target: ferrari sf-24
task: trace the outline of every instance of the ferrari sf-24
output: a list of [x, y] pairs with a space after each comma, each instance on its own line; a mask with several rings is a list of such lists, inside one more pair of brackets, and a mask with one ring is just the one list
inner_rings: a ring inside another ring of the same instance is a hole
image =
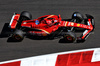
[[[10, 38], [11, 36], [14, 40], [18, 41], [22, 41], [23, 40], [25, 36], [35, 37], [37, 38], [41, 38], [46, 37], [44, 38], [51, 39], [58, 38], [58, 37], [62, 39], [66, 42], [66, 41], [69, 42], [84, 42], [90, 34], [94, 31], [95, 27], [94, 21], [94, 17], [88, 14], [86, 14], [86, 18], [84, 18], [82, 14], [78, 12], [75, 12], [73, 13], [71, 18], [69, 19], [62, 19], [60, 15], [45, 15], [33, 20], [32, 21], [32, 16], [28, 11], [25, 11], [21, 12], [21, 14], [14, 13], [14, 15], [13, 15], [8, 27], [9, 27], [10, 30], [11, 28], [12, 34], [10, 34]], [[81, 35], [78, 38], [75, 33], [77, 31], [83, 31]]]

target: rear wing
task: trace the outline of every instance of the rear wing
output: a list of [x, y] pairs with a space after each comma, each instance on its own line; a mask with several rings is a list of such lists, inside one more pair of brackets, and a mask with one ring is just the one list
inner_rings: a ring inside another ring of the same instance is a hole
[[12, 17], [8, 27], [12, 29], [15, 29], [19, 19], [20, 15], [21, 14], [18, 14], [14, 13]]

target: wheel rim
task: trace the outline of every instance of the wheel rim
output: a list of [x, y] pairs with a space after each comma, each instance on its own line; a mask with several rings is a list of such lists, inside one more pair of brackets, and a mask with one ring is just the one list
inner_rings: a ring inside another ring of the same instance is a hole
[[21, 40], [21, 37], [19, 35], [15, 35], [14, 38], [17, 40]]
[[72, 41], [74, 39], [70, 36], [65, 37], [68, 39], [66, 40]]

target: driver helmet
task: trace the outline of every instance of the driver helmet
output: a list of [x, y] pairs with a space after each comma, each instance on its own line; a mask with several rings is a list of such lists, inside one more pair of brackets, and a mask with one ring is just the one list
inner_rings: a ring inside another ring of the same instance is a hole
[[35, 23], [37, 26], [39, 24], [39, 20], [36, 20]]

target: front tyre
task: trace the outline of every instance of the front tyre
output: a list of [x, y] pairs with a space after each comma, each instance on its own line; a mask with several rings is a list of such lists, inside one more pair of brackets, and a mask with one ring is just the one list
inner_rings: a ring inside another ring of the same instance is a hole
[[72, 32], [67, 32], [63, 37], [65, 41], [66, 42], [70, 42], [71, 43], [75, 41], [76, 39], [76, 34]]
[[[80, 23], [82, 23], [83, 19], [84, 21], [83, 15], [79, 12], [74, 12], [72, 15], [72, 17], [71, 22]], [[80, 28], [73, 27], [69, 27], [71, 31], [80, 30]], [[82, 28], [82, 30], [83, 30], [83, 29]]]
[[72, 19], [77, 23], [81, 23], [83, 20], [84, 19], [82, 14], [78, 12], [74, 12], [72, 15]]

